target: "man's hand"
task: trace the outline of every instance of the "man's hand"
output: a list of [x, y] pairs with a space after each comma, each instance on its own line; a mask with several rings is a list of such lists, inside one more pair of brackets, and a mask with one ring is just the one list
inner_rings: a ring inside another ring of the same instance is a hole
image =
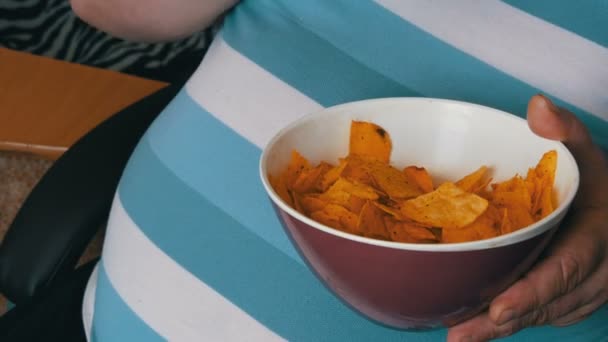
[[537, 95], [530, 100], [528, 107], [528, 123], [533, 132], [545, 138], [563, 141], [576, 158], [580, 171], [581, 181], [579, 191], [570, 212], [548, 250], [547, 255], [529, 273], [492, 301], [487, 312], [450, 329], [448, 335], [448, 341], [484, 341], [510, 335], [526, 327], [550, 324], [557, 326], [565, 326], [579, 322], [608, 301], [608, 163], [602, 152], [592, 141], [584, 125], [571, 113], [554, 105], [545, 96]]

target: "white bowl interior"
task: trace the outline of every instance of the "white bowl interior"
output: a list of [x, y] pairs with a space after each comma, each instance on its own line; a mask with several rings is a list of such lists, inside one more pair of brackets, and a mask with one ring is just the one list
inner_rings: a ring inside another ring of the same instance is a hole
[[[506, 180], [517, 173], [525, 177], [528, 168], [536, 165], [542, 155], [553, 148], [559, 153], [555, 182], [556, 195], [559, 206], [553, 214], [534, 225], [523, 230], [528, 231], [557, 216], [561, 217], [577, 191], [579, 179], [578, 169], [573, 157], [563, 144], [538, 137], [530, 131], [525, 120], [501, 111], [486, 107], [457, 101], [423, 98], [390, 98], [355, 102], [328, 108], [320, 112], [306, 116], [288, 126], [277, 134], [266, 147], [261, 160], [261, 176], [274, 201], [291, 214], [303, 219], [308, 223], [312, 222], [290, 208], [269, 188], [266, 173], [276, 174], [284, 170], [289, 161], [291, 152], [294, 148], [314, 164], [323, 160], [336, 164], [339, 157], [347, 156], [351, 120], [371, 121], [381, 126], [389, 133], [393, 143], [391, 163], [400, 167], [415, 165], [425, 167], [439, 183], [446, 180], [456, 180], [483, 165], [489, 166], [494, 181]], [[514, 238], [499, 237], [483, 241], [495, 240], [492, 246], [512, 243], [543, 232], [542, 228], [525, 236], [517, 236], [521, 231], [511, 234]]]

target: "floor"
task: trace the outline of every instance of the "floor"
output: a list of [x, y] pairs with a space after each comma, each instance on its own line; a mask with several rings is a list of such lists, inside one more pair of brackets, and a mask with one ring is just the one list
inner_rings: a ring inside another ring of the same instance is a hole
[[[0, 152], [0, 242], [2, 241], [11, 222], [29, 193], [52, 164], [52, 161], [32, 155], [28, 154], [8, 152]], [[103, 238], [103, 232], [100, 232], [91, 243], [81, 259], [81, 264], [98, 256], [101, 250], [101, 246]], [[2, 315], [6, 302], [4, 297], [0, 293], [0, 315]]]

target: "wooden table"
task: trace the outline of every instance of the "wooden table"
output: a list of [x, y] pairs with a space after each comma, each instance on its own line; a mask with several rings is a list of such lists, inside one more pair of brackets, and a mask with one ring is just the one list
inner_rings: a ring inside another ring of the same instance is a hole
[[166, 83], [144, 79], [112, 71], [94, 68], [0, 48], [0, 150], [22, 151], [34, 153], [52, 159], [56, 159], [82, 136], [104, 120], [130, 104], [164, 87]]

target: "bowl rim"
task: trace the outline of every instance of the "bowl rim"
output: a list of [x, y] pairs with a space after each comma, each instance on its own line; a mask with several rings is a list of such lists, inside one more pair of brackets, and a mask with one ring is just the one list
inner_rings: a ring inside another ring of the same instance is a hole
[[575, 159], [569, 150], [562, 142], [552, 141], [566, 152], [564, 156], [560, 150], [560, 158], [566, 158], [568, 163], [572, 164], [574, 168], [574, 187], [566, 197], [551, 214], [533, 224], [510, 233], [487, 239], [456, 243], [440, 243], [434, 244], [410, 243], [380, 240], [356, 235], [333, 228], [318, 222], [304, 215], [283, 201], [270, 184], [268, 177], [267, 163], [269, 152], [279, 139], [297, 126], [321, 116], [326, 116], [328, 112], [335, 111], [345, 108], [367, 104], [371, 104], [387, 102], [417, 102], [455, 104], [488, 111], [493, 115], [504, 115], [507, 119], [527, 124], [526, 120], [520, 117], [498, 109], [487, 106], [464, 101], [427, 97], [385, 97], [348, 102], [328, 107], [302, 116], [281, 129], [270, 139], [263, 149], [259, 161], [259, 174], [267, 195], [276, 206], [291, 216], [313, 228], [320, 230], [326, 233], [353, 241], [376, 246], [402, 250], [432, 252], [457, 252], [487, 249], [511, 245], [530, 239], [543, 233], [553, 227], [555, 223], [565, 215], [578, 191], [580, 183], [580, 172]]

